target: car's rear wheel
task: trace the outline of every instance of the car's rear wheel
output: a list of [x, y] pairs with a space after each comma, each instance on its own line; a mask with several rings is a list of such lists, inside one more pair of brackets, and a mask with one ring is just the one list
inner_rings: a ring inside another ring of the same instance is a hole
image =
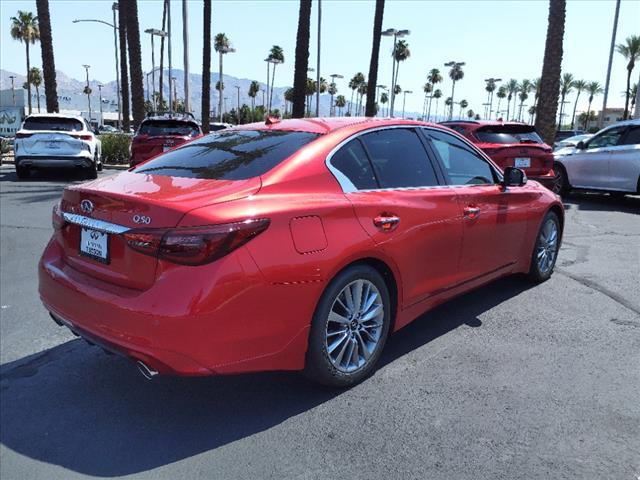
[[548, 212], [545, 216], [540, 227], [532, 255], [529, 277], [536, 282], [542, 282], [547, 280], [552, 275], [556, 262], [560, 241], [560, 223], [556, 214], [552, 212]]
[[566, 170], [562, 164], [555, 162], [554, 165], [554, 175], [552, 187], [553, 192], [559, 195], [564, 195], [568, 193], [570, 189], [570, 187]]
[[329, 386], [346, 387], [356, 384], [371, 374], [380, 356], [389, 332], [391, 311], [389, 292], [382, 276], [374, 269], [367, 265], [354, 265], [341, 272], [328, 286], [323, 294], [317, 307], [312, 321], [305, 367], [305, 375], [312, 380]]
[[98, 172], [97, 163], [97, 157], [98, 156], [94, 157], [94, 161], [92, 163], [86, 170], [85, 174], [87, 179], [96, 179], [98, 175], [97, 170]]
[[30, 169], [31, 168], [17, 165], [15, 166], [16, 172], [16, 174], [19, 179], [25, 179], [29, 177], [30, 173]]

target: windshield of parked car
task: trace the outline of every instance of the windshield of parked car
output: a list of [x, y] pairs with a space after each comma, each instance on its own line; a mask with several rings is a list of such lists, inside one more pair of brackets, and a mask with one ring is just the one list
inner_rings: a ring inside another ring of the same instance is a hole
[[479, 128], [473, 133], [480, 142], [487, 143], [505, 144], [532, 143], [540, 144], [544, 143], [533, 126], [525, 125], [493, 125]]
[[142, 123], [139, 132], [140, 135], [156, 136], [197, 136], [200, 132], [198, 125], [192, 122], [188, 122], [172, 120], [147, 120]]
[[83, 125], [80, 120], [72, 118], [48, 117], [32, 117], [26, 119], [24, 123], [23, 129], [35, 131], [61, 131], [68, 132], [83, 131]]
[[243, 180], [262, 175], [290, 156], [302, 147], [318, 137], [317, 134], [306, 132], [255, 130], [244, 130], [232, 131], [227, 130], [208, 135], [164, 154], [134, 169], [133, 172], [178, 177], [224, 180]]

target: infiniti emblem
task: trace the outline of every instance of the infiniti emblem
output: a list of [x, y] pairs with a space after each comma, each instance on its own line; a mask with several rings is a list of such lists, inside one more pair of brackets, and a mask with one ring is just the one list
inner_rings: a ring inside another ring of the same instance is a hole
[[89, 200], [86, 199], [81, 201], [80, 206], [82, 212], [87, 213], [87, 214], [92, 212], [94, 208], [94, 207], [93, 203]]

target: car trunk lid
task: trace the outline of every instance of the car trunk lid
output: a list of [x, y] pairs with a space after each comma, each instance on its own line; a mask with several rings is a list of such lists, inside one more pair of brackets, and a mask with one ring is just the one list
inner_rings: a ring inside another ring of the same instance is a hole
[[88, 150], [88, 146], [81, 138], [80, 133], [76, 134], [53, 131], [40, 131], [34, 132], [20, 131], [16, 137], [21, 139], [20, 145], [24, 151], [18, 152], [20, 155], [67, 156], [77, 155], [84, 150]]

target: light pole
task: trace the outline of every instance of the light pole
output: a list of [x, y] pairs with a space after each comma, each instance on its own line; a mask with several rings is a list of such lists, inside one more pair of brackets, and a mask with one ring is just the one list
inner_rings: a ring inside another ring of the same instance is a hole
[[[176, 84], [177, 78], [175, 77], [170, 77], [173, 84], [173, 103], [174, 101], [174, 104], [177, 99], [177, 89]], [[170, 96], [171, 94], [171, 84], [169, 90]]]
[[190, 106], [190, 90], [189, 67], [189, 54], [188, 31], [188, 4], [187, 0], [182, 0], [183, 31], [183, 50], [184, 72], [184, 97], [185, 113], [191, 111]]
[[104, 85], [100, 84], [98, 84], [99, 94], [100, 110], [99, 108], [100, 114], [100, 125], [104, 127], [103, 112], [102, 100], [102, 96], [101, 92]]
[[145, 74], [146, 80], [146, 93], [147, 91], [146, 99], [149, 103], [150, 101], [150, 97], [149, 76], [154, 72], [148, 72]]
[[[616, 0], [616, 4], [610, 49], [608, 63], [603, 100], [603, 106], [598, 121], [598, 127], [600, 130], [603, 126], [604, 117], [607, 104], [609, 90], [612, 65], [618, 22], [620, 6], [620, 0]], [[562, 125], [558, 125], [558, 131]]]
[[13, 75], [9, 76], [10, 80], [11, 78], [12, 92], [12, 96], [13, 104], [14, 108], [16, 106], [15, 95], [15, 86], [14, 81], [16, 77]]
[[318, 8], [318, 21], [317, 44], [317, 62], [316, 83], [317, 87], [316, 96], [316, 117], [320, 116], [319, 112], [320, 104], [320, 65], [321, 43], [321, 0], [317, 0]]
[[91, 107], [90, 94], [89, 79], [89, 75], [88, 71], [90, 67], [90, 65], [86, 65], [86, 64], [82, 66], [85, 68], [86, 74], [86, 92], [88, 100], [89, 119], [89, 123], [91, 123]]
[[410, 34], [410, 31], [406, 29], [400, 30], [391, 28], [386, 30], [381, 33], [382, 36], [394, 36], [394, 42], [392, 56], [392, 80], [391, 84], [390, 113], [389, 117], [393, 117], [394, 109], [395, 96], [396, 74], [396, 55], [397, 39], [402, 38]]
[[238, 85], [234, 86], [237, 90], [237, 113], [236, 111], [237, 123], [239, 126], [240, 122], [240, 88], [242, 88]]
[[219, 88], [220, 86], [219, 93], [219, 121], [222, 122], [223, 108], [223, 92], [224, 88], [223, 79], [223, 55], [229, 53], [233, 53], [236, 51], [235, 48], [230, 47], [222, 47], [219, 51]]
[[171, 30], [171, 3], [169, 0], [165, 0], [167, 9], [167, 27], [168, 49], [168, 74], [169, 78], [174, 80], [174, 94], [172, 97], [171, 84], [169, 90], [169, 110], [171, 114], [174, 112], [175, 90], [175, 77], [172, 76], [172, 46], [171, 37], [172, 39]]
[[412, 94], [413, 92], [409, 90], [405, 90], [403, 93], [403, 110], [402, 117], [404, 120], [405, 116], [405, 109], [406, 95], [408, 94]]
[[76, 19], [71, 22], [74, 23], [89, 22], [100, 23], [108, 26], [113, 29], [114, 37], [115, 62], [116, 66], [116, 85], [117, 91], [118, 113], [118, 124], [119, 128], [122, 128], [121, 112], [121, 102], [120, 79], [119, 59], [118, 36], [119, 27], [116, 22], [116, 12], [118, 9], [118, 3], [114, 2], [112, 5], [113, 20], [113, 24], [101, 20], [93, 19]]
[[[151, 70], [152, 78], [152, 87], [151, 102], [153, 106], [154, 111], [157, 110], [156, 102], [154, 93], [155, 91], [155, 58], [154, 37], [157, 36], [162, 37], [166, 37], [167, 33], [161, 30], [151, 28], [146, 30], [145, 29], [145, 33], [150, 34], [151, 40], [152, 72]], [[148, 74], [147, 77], [148, 80]]]
[[[488, 92], [488, 100], [489, 106], [488, 110], [489, 110], [488, 114], [487, 119], [491, 118], [492, 105], [493, 97], [493, 90]], [[493, 77], [483, 80], [488, 84], [486, 85], [493, 84], [495, 90], [496, 84], [502, 81], [502, 79], [500, 78], [494, 78]]]
[[[330, 116], [335, 115], [334, 100], [334, 94], [335, 93], [331, 93], [330, 115]], [[332, 84], [335, 86], [335, 80], [338, 79], [342, 79], [345, 77], [342, 75], [333, 73], [330, 76], [332, 80]], [[333, 88], [332, 91], [333, 92]]]
[[[454, 95], [456, 79], [452, 79], [452, 89], [451, 100], [452, 100], [450, 108], [449, 116], [449, 120], [451, 120], [453, 116]], [[460, 67], [465, 65], [465, 62], [460, 62], [452, 61], [445, 63], [444, 66], [451, 67], [452, 67], [452, 69]]]

